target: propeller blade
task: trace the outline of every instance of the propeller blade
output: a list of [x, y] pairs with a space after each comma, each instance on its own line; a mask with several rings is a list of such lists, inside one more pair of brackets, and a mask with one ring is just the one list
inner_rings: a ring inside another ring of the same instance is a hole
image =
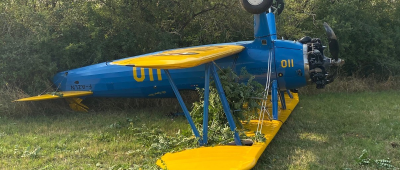
[[329, 50], [333, 59], [337, 61], [338, 60], [339, 50], [339, 44], [336, 36], [334, 32], [330, 26], [325, 22], [323, 24], [327, 34], [329, 43]]

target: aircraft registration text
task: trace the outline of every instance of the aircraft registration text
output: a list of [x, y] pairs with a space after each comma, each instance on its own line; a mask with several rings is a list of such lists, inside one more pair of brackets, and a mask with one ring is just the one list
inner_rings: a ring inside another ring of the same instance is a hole
[[92, 85], [90, 84], [88, 85], [71, 85], [71, 90], [91, 90], [92, 89]]

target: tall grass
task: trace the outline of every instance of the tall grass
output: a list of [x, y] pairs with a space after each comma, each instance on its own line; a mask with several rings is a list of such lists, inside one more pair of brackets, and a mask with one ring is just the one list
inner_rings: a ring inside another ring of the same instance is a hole
[[12, 102], [15, 100], [22, 98], [28, 97], [30, 96], [20, 89], [7, 85], [0, 88], [0, 116], [15, 117], [21, 117], [33, 115], [44, 115], [51, 114], [66, 113], [71, 112], [68, 106], [64, 100], [55, 100], [35, 102]]
[[326, 85], [324, 89], [316, 89], [315, 85], [309, 85], [300, 89], [299, 92], [301, 94], [310, 95], [323, 93], [330, 92], [339, 92], [343, 93], [344, 92], [348, 93], [357, 92], [369, 92], [374, 91], [391, 90], [400, 89], [400, 76], [391, 76], [384, 80], [380, 80], [374, 77], [365, 78], [353, 77], [339, 77], [333, 82], [327, 85]]

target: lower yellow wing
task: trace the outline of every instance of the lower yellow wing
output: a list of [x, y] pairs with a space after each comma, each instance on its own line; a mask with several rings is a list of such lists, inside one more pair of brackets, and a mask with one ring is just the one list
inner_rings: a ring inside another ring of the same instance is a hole
[[130, 58], [113, 62], [110, 64], [138, 67], [148, 68], [163, 69], [177, 69], [188, 68], [193, 67], [219, 59], [225, 57], [241, 52], [245, 47], [237, 45], [217, 45], [215, 46], [208, 46], [188, 48], [172, 50], [138, 57]]
[[48, 100], [55, 99], [66, 98], [70, 98], [84, 96], [92, 95], [94, 93], [90, 91], [65, 91], [63, 92], [55, 92], [47, 94], [35, 96], [33, 97], [24, 98], [16, 100], [14, 101], [33, 101]]

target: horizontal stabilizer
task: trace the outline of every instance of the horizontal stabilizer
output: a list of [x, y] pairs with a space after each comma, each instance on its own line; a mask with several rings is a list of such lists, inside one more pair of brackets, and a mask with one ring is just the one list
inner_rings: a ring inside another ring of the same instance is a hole
[[180, 69], [194, 67], [203, 64], [225, 57], [241, 52], [245, 47], [237, 45], [218, 45], [214, 46], [207, 46], [186, 48], [166, 51], [158, 53], [142, 56], [125, 59], [113, 62], [110, 64], [127, 66], [160, 69]]
[[94, 93], [90, 91], [65, 91], [63, 92], [53, 92], [45, 94], [32, 97], [24, 98], [16, 100], [14, 101], [33, 101], [48, 100], [66, 98], [70, 98], [84, 96], [92, 95]]

